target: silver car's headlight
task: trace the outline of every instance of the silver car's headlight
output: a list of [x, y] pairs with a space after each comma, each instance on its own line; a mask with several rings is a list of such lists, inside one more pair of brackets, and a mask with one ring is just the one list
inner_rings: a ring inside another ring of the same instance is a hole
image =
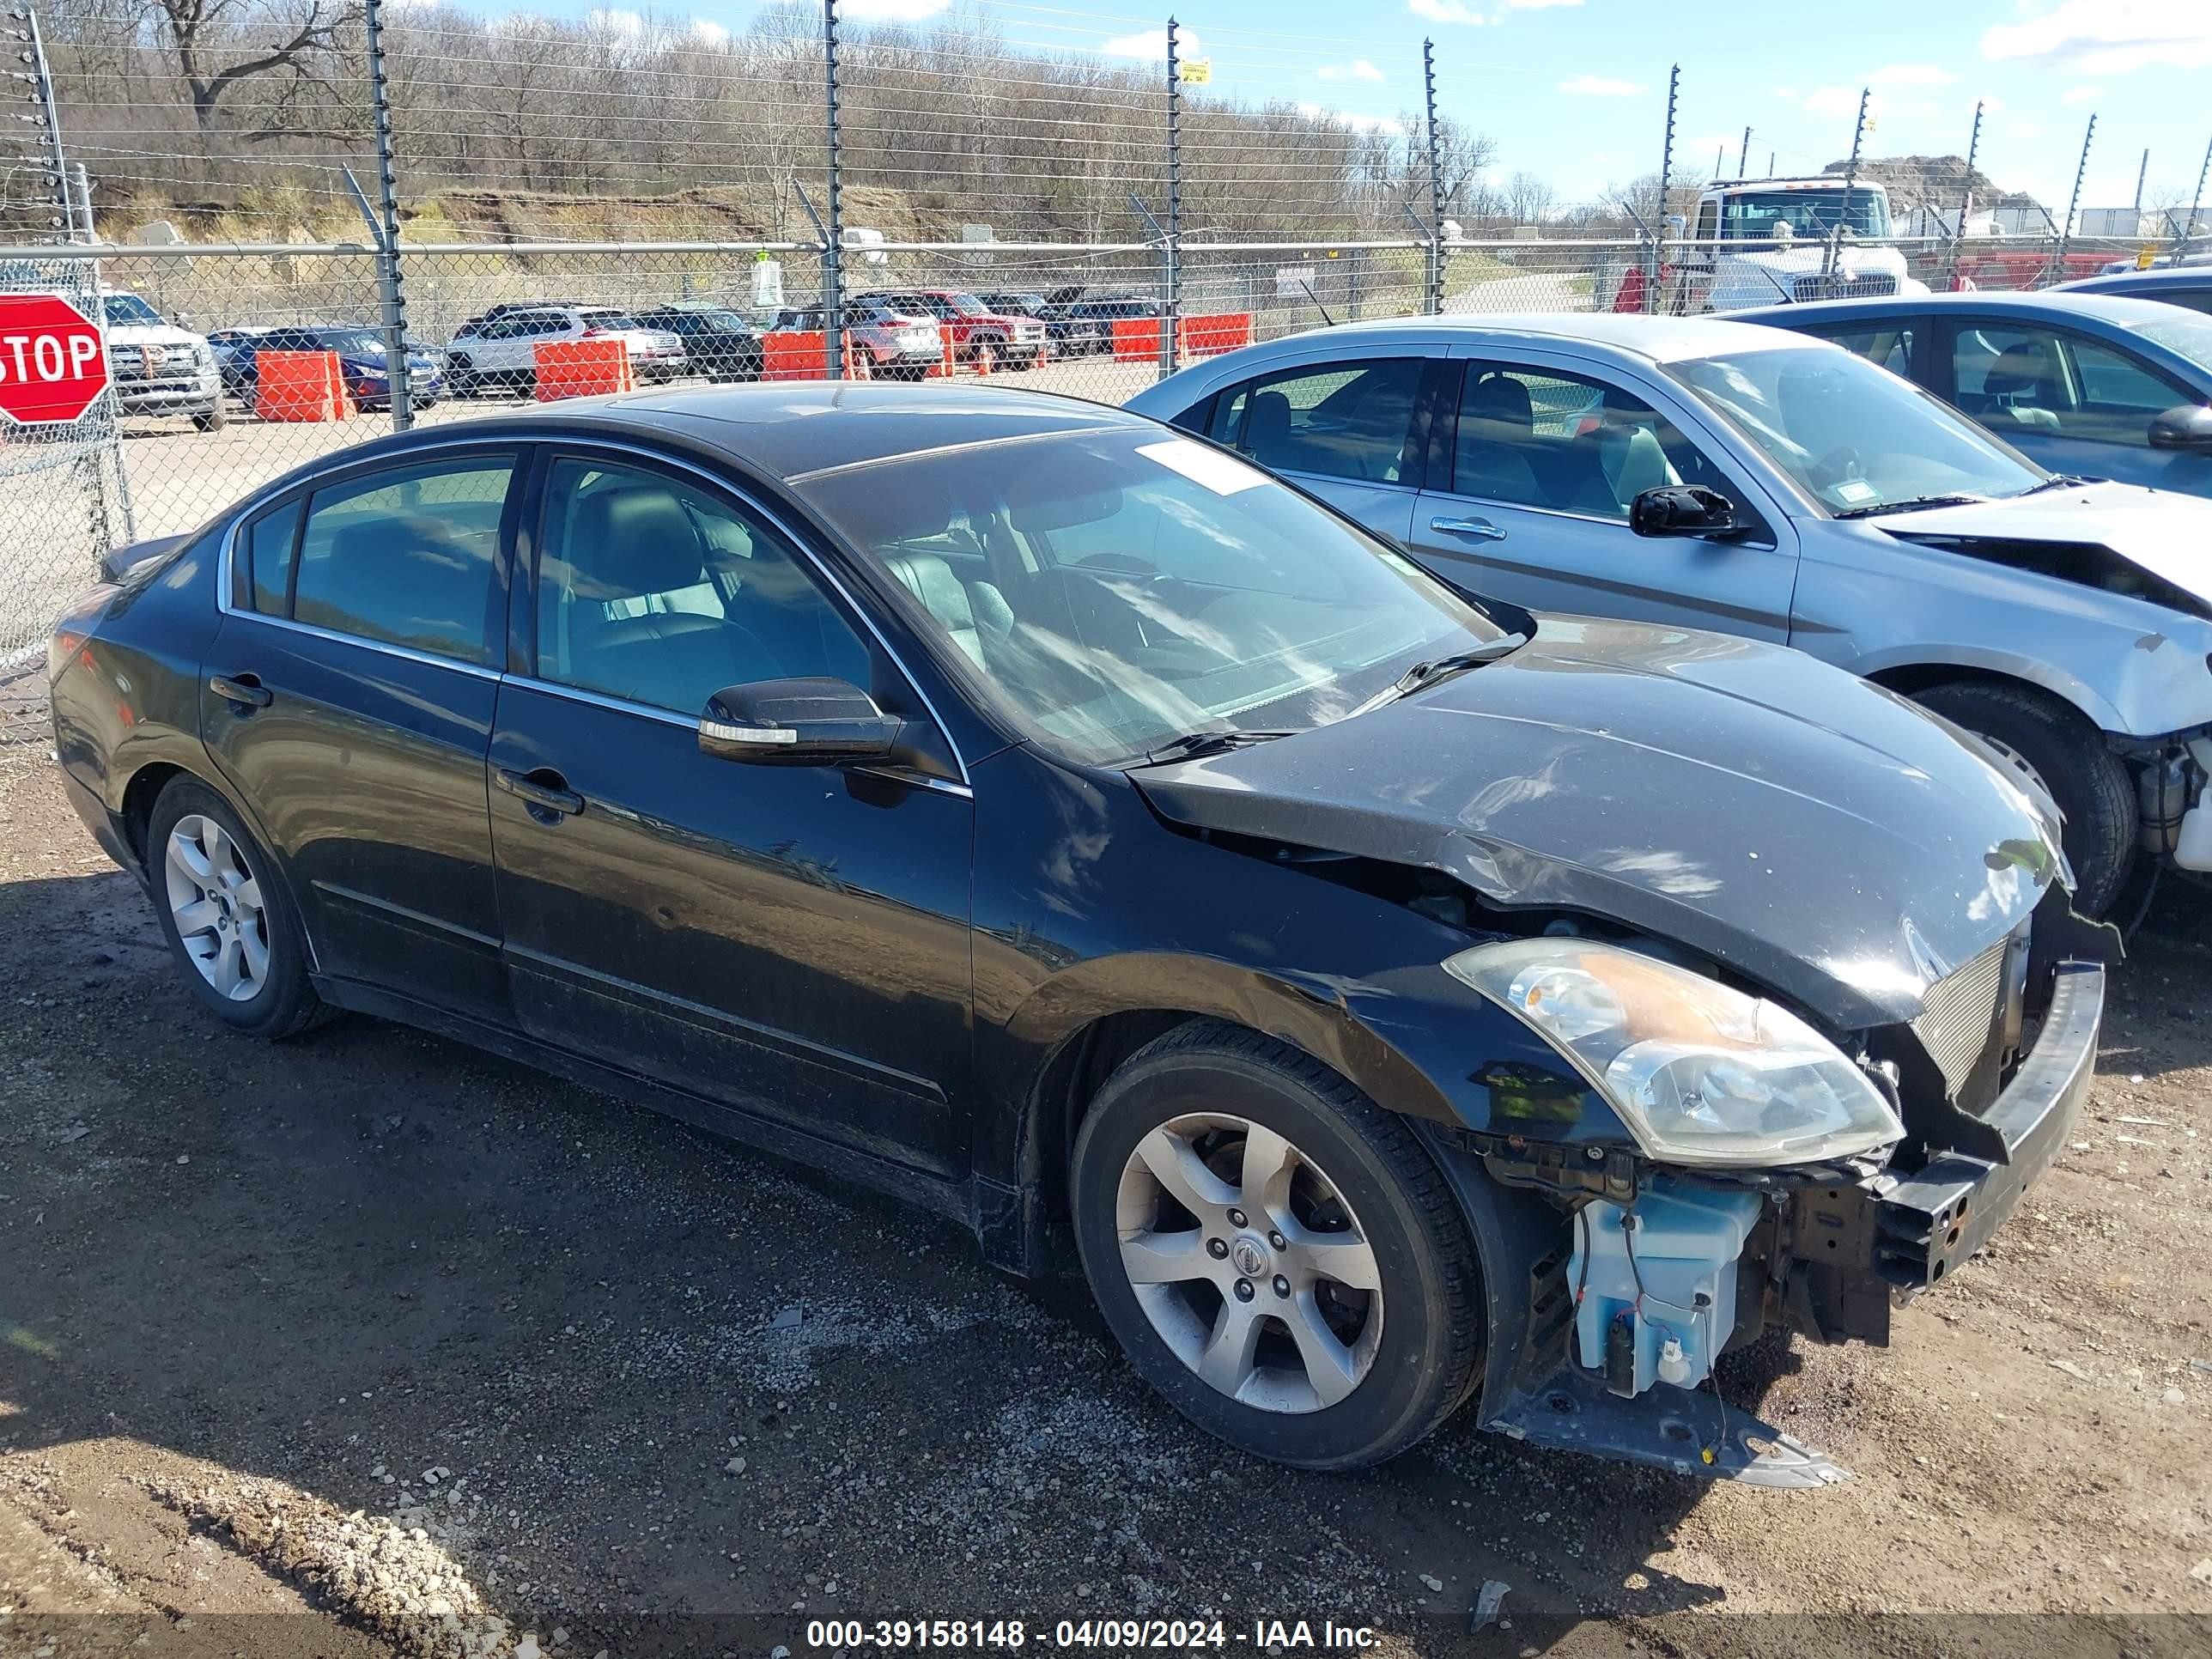
[[1549, 938], [1475, 946], [1445, 961], [1445, 970], [1518, 1017], [1557, 1047], [1610, 1103], [1650, 1158], [1675, 1164], [1741, 1166], [1796, 1164], [1868, 1152], [1900, 1139], [1905, 1131], [1895, 1112], [1868, 1077], [1824, 1036], [1788, 1010], [1678, 966], [1620, 947], [1579, 939]]

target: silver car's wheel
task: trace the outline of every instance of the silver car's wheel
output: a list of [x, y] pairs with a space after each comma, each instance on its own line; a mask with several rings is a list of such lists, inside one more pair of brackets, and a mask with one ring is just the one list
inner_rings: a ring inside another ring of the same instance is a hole
[[271, 943], [269, 919], [258, 879], [238, 843], [212, 817], [194, 812], [178, 818], [170, 830], [163, 860], [166, 895], [180, 945], [202, 976], [219, 994], [239, 1003], [250, 1000], [263, 989], [270, 973]]
[[1168, 1348], [1212, 1389], [1247, 1406], [1278, 1413], [1311, 1413], [1339, 1404], [1358, 1389], [1374, 1366], [1384, 1316], [1380, 1268], [1369, 1239], [1342, 1193], [1321, 1166], [1279, 1133], [1237, 1115], [1203, 1113], [1174, 1117], [1144, 1136], [1126, 1161], [1116, 1200], [1121, 1264], [1144, 1314]]
[[1977, 736], [2003, 763], [2005, 768], [2029, 784], [2041, 795], [2051, 797], [2050, 787], [2039, 770], [2014, 747], [1984, 732], [1977, 732]]

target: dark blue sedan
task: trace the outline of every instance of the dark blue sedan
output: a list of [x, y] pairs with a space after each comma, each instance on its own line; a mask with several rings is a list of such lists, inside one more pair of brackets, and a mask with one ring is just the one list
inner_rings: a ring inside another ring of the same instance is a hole
[[2063, 285], [2053, 292], [2066, 294], [2094, 294], [2154, 300], [2212, 316], [2212, 262], [2112, 272]]
[[2212, 496], [2212, 318], [2146, 299], [2056, 291], [2041, 293], [1971, 293], [1787, 306], [1735, 313], [1733, 319], [1765, 324], [1830, 340], [1917, 382], [2053, 471]]
[[1932, 1286], [1981, 1246], [2068, 1139], [2094, 1069], [2108, 934], [2071, 915], [2053, 815], [1905, 701], [1778, 645], [1484, 604], [1236, 454], [1125, 410], [993, 388], [821, 384], [637, 395], [417, 430], [317, 459], [185, 535], [123, 558], [61, 618], [48, 655], [57, 753], [70, 797], [101, 846], [142, 879], [185, 994], [233, 1036], [300, 1036], [341, 1010], [393, 1018], [533, 1062], [918, 1202], [968, 1227], [990, 1261], [1036, 1278], [1084, 1277], [1135, 1370], [1188, 1418], [1256, 1455], [1336, 1470], [1388, 1459], [1477, 1399], [1483, 1427], [1699, 1473], [1818, 1486], [1833, 1468], [1701, 1389], [1716, 1357], [1771, 1328], [1886, 1342], [1892, 1290]]
[[[226, 388], [250, 402], [258, 386], [257, 354], [261, 351], [332, 351], [337, 354], [349, 392], [356, 405], [366, 410], [390, 407], [392, 388], [383, 330], [368, 324], [319, 326], [281, 326], [257, 331], [235, 345], [222, 372]], [[408, 355], [410, 400], [415, 407], [429, 407], [445, 390], [442, 362], [434, 349], [410, 342]]]

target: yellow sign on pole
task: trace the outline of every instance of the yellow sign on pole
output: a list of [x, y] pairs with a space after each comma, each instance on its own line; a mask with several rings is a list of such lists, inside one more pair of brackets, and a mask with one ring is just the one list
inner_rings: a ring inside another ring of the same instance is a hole
[[2136, 258], [2136, 268], [2139, 270], [2148, 270], [2153, 268], [2156, 256], [2156, 251], [2154, 245], [2146, 244], [2140, 248]]
[[1180, 65], [1180, 78], [1184, 84], [1209, 84], [1212, 78], [1212, 65], [1210, 58], [1182, 59]]

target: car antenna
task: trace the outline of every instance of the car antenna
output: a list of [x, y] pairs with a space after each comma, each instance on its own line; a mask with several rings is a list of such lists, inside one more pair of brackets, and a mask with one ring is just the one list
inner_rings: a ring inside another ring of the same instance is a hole
[[1326, 324], [1334, 327], [1334, 319], [1316, 295], [1310, 281], [1302, 276], [1299, 280], [1312, 302], [1323, 317]]

